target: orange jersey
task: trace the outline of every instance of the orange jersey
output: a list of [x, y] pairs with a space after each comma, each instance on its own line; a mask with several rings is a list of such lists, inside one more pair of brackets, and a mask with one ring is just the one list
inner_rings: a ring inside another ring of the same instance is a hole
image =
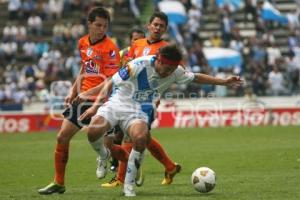
[[128, 59], [132, 59], [143, 56], [151, 55], [155, 55], [161, 47], [165, 46], [169, 43], [167, 41], [161, 40], [152, 43], [148, 42], [147, 38], [143, 38], [135, 41], [134, 42], [131, 47], [128, 54]]
[[100, 41], [94, 44], [90, 44], [89, 35], [85, 35], [79, 40], [78, 47], [81, 57], [82, 61], [81, 78], [80, 92], [86, 91], [98, 85], [104, 81], [107, 77], [111, 77], [114, 74], [119, 70], [120, 59], [119, 50], [109, 37], [106, 37]]

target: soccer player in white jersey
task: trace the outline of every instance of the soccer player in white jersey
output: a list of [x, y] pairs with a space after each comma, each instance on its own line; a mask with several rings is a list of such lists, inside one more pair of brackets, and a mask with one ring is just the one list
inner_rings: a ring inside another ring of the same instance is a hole
[[[161, 48], [156, 56], [150, 56], [140, 57], [130, 62], [116, 73], [111, 80], [106, 83], [104, 88], [98, 96], [96, 103], [81, 116], [80, 119], [92, 116], [96, 113], [91, 122], [88, 128], [88, 140], [93, 148], [101, 157], [105, 157], [108, 152], [101, 139], [106, 131], [118, 124], [132, 139], [133, 143], [133, 148], [129, 157], [123, 192], [125, 196], [135, 196], [134, 185], [135, 179], [144, 157], [144, 151], [151, 135], [148, 129], [153, 119], [153, 113], [155, 98], [157, 98], [170, 86], [174, 83], [182, 84], [192, 82], [203, 84], [212, 84], [217, 85], [232, 86], [236, 87], [242, 84], [241, 78], [233, 76], [226, 79], [222, 79], [203, 74], [186, 71], [183, 67], [179, 65], [182, 58], [181, 50], [175, 45], [169, 45]], [[100, 107], [100, 102], [104, 102], [107, 92], [112, 90], [111, 98]]]

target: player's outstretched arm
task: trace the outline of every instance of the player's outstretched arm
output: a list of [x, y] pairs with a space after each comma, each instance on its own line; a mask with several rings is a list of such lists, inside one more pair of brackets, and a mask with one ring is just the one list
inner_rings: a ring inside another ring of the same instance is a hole
[[195, 83], [204, 84], [221, 85], [225, 86], [238, 87], [242, 85], [243, 83], [243, 82], [239, 76], [232, 76], [228, 78], [224, 79], [217, 78], [209, 75], [198, 73], [197, 74], [196, 72], [194, 81]]

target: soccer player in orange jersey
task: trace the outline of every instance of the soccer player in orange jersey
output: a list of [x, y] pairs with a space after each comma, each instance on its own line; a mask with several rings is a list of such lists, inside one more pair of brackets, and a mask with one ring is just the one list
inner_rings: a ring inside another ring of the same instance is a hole
[[[69, 143], [73, 136], [85, 125], [89, 124], [90, 120], [89, 118], [79, 122], [78, 118], [84, 111], [90, 107], [95, 99], [92, 98], [87, 101], [83, 102], [76, 101], [76, 98], [82, 93], [91, 90], [100, 91], [102, 86], [105, 81], [119, 70], [120, 58], [118, 48], [106, 34], [110, 20], [110, 15], [103, 7], [96, 7], [91, 10], [88, 15], [88, 34], [82, 37], [79, 41], [78, 46], [82, 60], [82, 65], [80, 73], [73, 85], [69, 95], [64, 99], [67, 107], [63, 114], [64, 118], [60, 129], [57, 135], [57, 142], [54, 155], [55, 159], [55, 172], [54, 181], [45, 187], [38, 190], [38, 194], [46, 195], [54, 193], [65, 193], [65, 186], [64, 182], [65, 178], [65, 172], [68, 159]], [[104, 159], [106, 159], [109, 151], [105, 151], [107, 155], [99, 155]]]
[[[162, 39], [162, 35], [166, 32], [168, 24], [168, 19], [166, 15], [162, 12], [155, 12], [150, 18], [148, 26], [149, 35], [145, 38], [134, 41], [130, 48], [127, 58], [127, 60], [131, 60], [138, 57], [150, 55], [154, 55], [158, 52], [160, 48], [167, 45], [168, 43]], [[147, 146], [148, 151], [165, 167], [165, 176], [161, 184], [166, 185], [171, 184], [175, 175], [180, 172], [181, 166], [170, 159], [159, 142], [155, 139], [151, 138], [149, 143]], [[104, 187], [114, 187], [122, 185], [124, 181], [126, 172], [126, 168], [127, 164], [124, 162], [120, 162], [119, 165], [117, 177], [114, 177], [109, 183], [105, 183], [100, 186]], [[128, 138], [124, 138], [123, 148], [130, 152], [132, 148], [132, 141]], [[141, 185], [143, 180], [136, 180], [136, 185]], [[140, 175], [137, 177], [142, 178], [142, 176]]]

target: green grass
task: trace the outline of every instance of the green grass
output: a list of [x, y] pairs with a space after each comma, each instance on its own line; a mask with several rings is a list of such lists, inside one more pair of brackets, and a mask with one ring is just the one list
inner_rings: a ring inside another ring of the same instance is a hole
[[[227, 128], [205, 129], [159, 129], [153, 131], [153, 136], [159, 139], [171, 157], [183, 166], [183, 170], [175, 179], [174, 183], [169, 186], [161, 186], [160, 183], [163, 177], [164, 168], [147, 153], [144, 164], [146, 179], [143, 187], [137, 188], [138, 199], [188, 199], [249, 200], [265, 199], [272, 200], [300, 200], [300, 127], [258, 127], [256, 128]], [[63, 199], [77, 200], [88, 199], [126, 199], [122, 197], [121, 188], [113, 189], [100, 189], [100, 183], [108, 180], [113, 176], [110, 172], [105, 180], [96, 180], [95, 175], [95, 160], [96, 156], [86, 140], [86, 136], [82, 133], [76, 135], [71, 144], [70, 157], [67, 169], [66, 182], [67, 192], [62, 195], [41, 196], [37, 193], [37, 189], [49, 183], [53, 177], [53, 154], [55, 143], [55, 133], [45, 133], [41, 134], [0, 134], [0, 200]], [[211, 193], [203, 194], [196, 192], [190, 184], [190, 177], [194, 169], [201, 166], [207, 166], [213, 169], [217, 175], [217, 186]]]

